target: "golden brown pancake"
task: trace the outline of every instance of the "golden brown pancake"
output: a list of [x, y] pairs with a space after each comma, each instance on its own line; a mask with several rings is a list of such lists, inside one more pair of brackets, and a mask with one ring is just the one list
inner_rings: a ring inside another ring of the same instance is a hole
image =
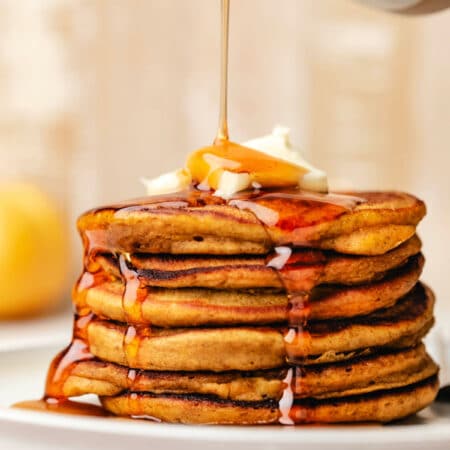
[[[129, 268], [136, 271], [143, 285], [171, 288], [199, 287], [217, 289], [278, 288], [284, 287], [275, 269], [266, 265], [272, 257], [253, 255], [211, 256], [199, 255], [165, 255], [131, 254], [129, 262], [125, 262]], [[285, 268], [301, 282], [305, 277], [315, 276], [315, 284], [355, 284], [366, 283], [383, 277], [386, 272], [402, 265], [412, 256], [420, 252], [421, 244], [419, 237], [415, 236], [398, 247], [382, 255], [368, 257], [362, 256], [346, 255], [309, 249], [296, 249]], [[95, 259], [104, 270], [117, 278], [121, 277], [117, 259], [109, 255], [98, 255]], [[292, 289], [303, 288], [293, 284]]]
[[[89, 211], [78, 219], [78, 227], [84, 241], [92, 249], [114, 252], [143, 253], [205, 254], [264, 254], [269, 252], [273, 246], [298, 245], [335, 250], [344, 253], [370, 255], [384, 254], [414, 236], [416, 226], [426, 213], [424, 203], [411, 195], [397, 192], [357, 192], [351, 194], [365, 200], [352, 209], [341, 213], [342, 208], [337, 207], [334, 215], [330, 218], [327, 211], [323, 211], [323, 203], [333, 196], [323, 196], [321, 201], [298, 201], [294, 198], [285, 198], [270, 193], [250, 201], [239, 199], [240, 203], [224, 204], [218, 197], [213, 201], [217, 203], [191, 207], [187, 204], [185, 194], [174, 194], [169, 200], [152, 198]], [[261, 211], [281, 211], [297, 225], [292, 227], [279, 222], [264, 225], [254, 212]]]
[[[115, 415], [143, 417], [175, 423], [248, 424], [278, 423], [281, 415], [278, 402], [271, 400], [252, 402], [225, 400], [212, 396], [138, 393], [137, 392], [101, 397], [102, 405]], [[387, 422], [405, 417], [419, 411], [433, 401], [438, 391], [438, 383], [436, 375], [417, 383], [394, 389], [377, 391], [367, 394], [337, 398], [296, 400], [290, 413], [293, 423], [309, 423], [313, 422], [328, 423], [351, 422]]]
[[[83, 292], [74, 292], [74, 302], [81, 308], [87, 307], [97, 315], [121, 322], [151, 324], [158, 327], [186, 327], [219, 325], [266, 324], [286, 322], [288, 313], [288, 299], [286, 293], [263, 290], [249, 290], [179, 289], [148, 288], [146, 297], [139, 301], [137, 307], [132, 309], [132, 314], [125, 310], [123, 300], [125, 285], [120, 282], [110, 281], [88, 289]], [[386, 278], [366, 285], [352, 286], [324, 286], [316, 288], [312, 293], [310, 319], [317, 320], [345, 318], [370, 314], [376, 310], [392, 306], [397, 300], [407, 294], [416, 284], [421, 273], [424, 261], [422, 255], [410, 258], [409, 262], [400, 269], [391, 271]]]
[[[225, 399], [239, 401], [260, 401], [268, 399], [280, 400], [286, 385], [285, 380], [288, 368], [272, 370], [247, 372], [225, 372], [221, 373], [205, 372], [172, 372], [138, 371], [114, 364], [95, 360], [79, 361], [72, 367], [63, 387], [63, 394], [69, 397], [91, 393], [99, 395], [115, 395], [129, 390], [135, 392], [212, 395]], [[386, 352], [379, 351], [377, 354], [340, 363], [290, 369], [297, 370], [292, 390], [296, 398], [335, 398], [344, 396], [365, 394], [377, 390], [397, 388], [418, 382], [437, 373], [437, 366], [426, 353], [423, 345], [419, 344], [416, 348]]]
[[166, 329], [145, 327], [134, 327], [98, 319], [92, 320], [87, 327], [87, 337], [90, 350], [92, 354], [103, 360], [134, 368], [150, 370], [183, 370], [190, 371], [207, 370], [214, 371], [266, 369], [283, 366], [286, 356], [285, 339], [291, 356], [297, 358], [309, 358], [316, 363], [333, 361], [342, 358], [342, 354], [363, 350], [367, 348], [385, 346], [393, 348], [411, 346], [418, 342], [429, 329], [433, 322], [434, 297], [431, 291], [419, 283], [415, 288], [392, 307], [365, 316], [349, 319], [321, 321], [313, 321], [307, 326], [312, 339], [307, 339], [304, 334], [297, 334], [272, 327], [191, 328]]
[[313, 321], [307, 326], [312, 338], [310, 342], [300, 339], [290, 346], [292, 351], [300, 357], [314, 355], [324, 355], [332, 349], [336, 351], [346, 352], [358, 349], [376, 346], [404, 346], [408, 339], [429, 331], [434, 322], [433, 315], [434, 295], [430, 289], [418, 283], [415, 288], [390, 308], [379, 310], [369, 315], [353, 318], [323, 321]]
[[296, 381], [294, 391], [296, 399], [309, 397], [318, 398], [328, 398], [363, 394], [383, 389], [391, 389], [415, 383], [438, 373], [438, 367], [426, 352], [423, 343], [418, 346], [411, 348], [384, 352], [380, 349], [372, 355], [353, 359], [343, 362], [309, 366], [303, 367]]

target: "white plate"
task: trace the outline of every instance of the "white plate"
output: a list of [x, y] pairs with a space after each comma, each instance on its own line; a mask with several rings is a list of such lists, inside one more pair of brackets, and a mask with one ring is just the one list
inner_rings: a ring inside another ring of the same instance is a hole
[[262, 426], [258, 427], [190, 426], [160, 424], [135, 420], [71, 416], [44, 413], [8, 408], [12, 403], [22, 400], [36, 399], [41, 396], [46, 370], [50, 359], [60, 349], [52, 348], [7, 351], [0, 353], [0, 448], [9, 450], [30, 448], [37, 449], [94, 449], [106, 448], [110, 450], [121, 449], [182, 449], [193, 448], [197, 450], [230, 448], [234, 450], [270, 449], [297, 450], [317, 449], [324, 450], [330, 449], [337, 450], [388, 448], [403, 449], [450, 449], [450, 405], [436, 404], [413, 419], [397, 424], [385, 426], [340, 426], [300, 427]]

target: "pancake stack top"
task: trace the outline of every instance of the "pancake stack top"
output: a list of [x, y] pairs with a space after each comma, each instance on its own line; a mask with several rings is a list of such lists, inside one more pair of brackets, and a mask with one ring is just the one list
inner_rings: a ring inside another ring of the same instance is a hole
[[104, 408], [116, 415], [153, 418], [169, 422], [238, 424], [377, 421], [386, 422], [413, 414], [433, 401], [438, 387], [437, 367], [427, 354], [421, 340], [433, 324], [433, 293], [418, 281], [424, 262], [415, 228], [425, 214], [424, 202], [404, 193], [357, 192], [351, 195], [313, 194], [290, 190], [244, 192], [227, 201], [193, 188], [185, 192], [144, 199], [89, 211], [77, 221], [85, 248], [84, 271], [72, 293], [76, 311], [73, 342], [51, 364], [47, 382], [47, 396], [60, 399], [90, 393], [99, 395]]

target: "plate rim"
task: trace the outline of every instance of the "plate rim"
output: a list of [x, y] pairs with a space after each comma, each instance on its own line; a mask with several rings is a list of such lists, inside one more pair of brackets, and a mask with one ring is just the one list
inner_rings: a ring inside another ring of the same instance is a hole
[[[49, 413], [0, 407], [0, 420], [12, 423], [73, 431], [84, 431], [102, 434], [143, 437], [150, 437], [176, 441], [188, 439], [192, 441], [217, 441], [222, 440], [231, 443], [256, 443], [260, 442], [284, 444], [292, 443], [301, 435], [303, 444], [325, 444], [334, 439], [339, 439], [339, 444], [353, 444], [372, 441], [378, 444], [400, 444], [404, 445], [416, 443], [419, 438], [422, 443], [450, 443], [450, 423], [438, 422], [434, 424], [392, 425], [353, 425], [280, 427], [268, 425], [239, 426], [213, 425], [195, 425], [169, 424], [131, 420], [124, 418], [107, 418], [85, 417], [63, 414], [58, 415]], [[116, 426], [110, 426], [113, 420]]]
[[[422, 443], [450, 444], [450, 418], [436, 418], [436, 423], [383, 425], [377, 424], [358, 425], [358, 424], [296, 426], [292, 427], [268, 425], [237, 426], [233, 425], [191, 425], [158, 423], [117, 417], [99, 418], [16, 409], [0, 405], [0, 422], [28, 425], [70, 431], [82, 431], [117, 436], [151, 437], [174, 442], [178, 442], [187, 439], [191, 441], [214, 442], [221, 440], [230, 443], [238, 443], [293, 444], [301, 435], [301, 443], [306, 444], [327, 444], [338, 439], [339, 445], [354, 445], [360, 443], [392, 444], [403, 445]], [[6, 353], [49, 351], [55, 349], [56, 343], [17, 349], [13, 349], [1, 352], [3, 357]], [[113, 420], [116, 426], [110, 426]]]

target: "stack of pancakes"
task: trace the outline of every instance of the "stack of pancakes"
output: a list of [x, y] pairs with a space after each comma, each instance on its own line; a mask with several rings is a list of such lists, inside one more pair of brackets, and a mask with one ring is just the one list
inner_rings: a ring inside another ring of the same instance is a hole
[[[353, 206], [344, 208], [330, 196], [297, 200], [285, 195], [230, 202], [200, 198], [193, 204], [180, 195], [169, 199], [149, 199], [87, 212], [77, 222], [85, 247], [84, 271], [73, 293], [76, 315], [73, 343], [54, 360], [47, 382], [47, 395], [61, 398], [91, 393], [99, 395], [104, 408], [116, 415], [153, 418], [167, 422], [239, 424], [378, 421], [386, 422], [413, 414], [433, 401], [438, 388], [437, 367], [427, 354], [421, 340], [433, 325], [433, 293], [419, 281], [424, 262], [415, 228], [425, 214], [425, 205], [413, 196], [399, 193], [357, 193], [358, 199]], [[287, 218], [296, 226], [280, 226], [281, 218]], [[274, 210], [278, 214], [276, 223], [267, 219]]]

